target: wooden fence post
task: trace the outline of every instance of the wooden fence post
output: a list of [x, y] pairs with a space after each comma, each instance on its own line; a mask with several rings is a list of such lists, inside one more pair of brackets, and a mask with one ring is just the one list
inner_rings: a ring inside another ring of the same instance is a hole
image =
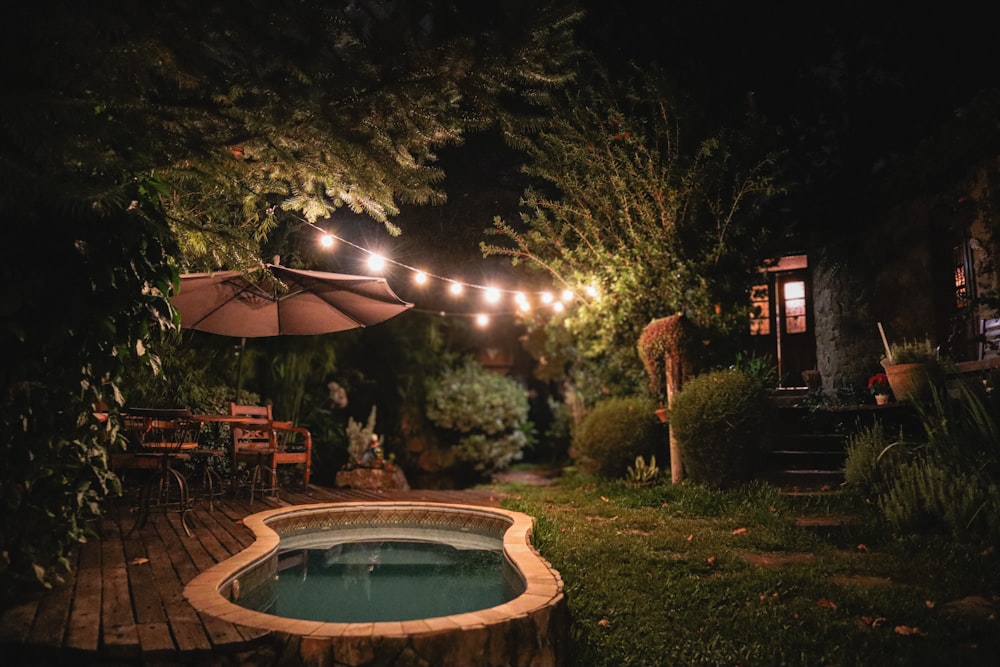
[[[672, 427], [668, 421], [669, 448], [671, 479], [673, 484], [681, 483], [683, 477], [682, 462], [679, 447]], [[665, 357], [665, 382], [668, 410], [671, 404], [674, 394], [680, 391], [680, 376], [679, 369], [674, 370], [669, 353]]]

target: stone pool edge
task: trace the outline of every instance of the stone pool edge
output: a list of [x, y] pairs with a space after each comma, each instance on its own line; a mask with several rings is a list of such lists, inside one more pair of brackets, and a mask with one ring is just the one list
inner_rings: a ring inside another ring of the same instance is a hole
[[[199, 574], [185, 586], [184, 596], [196, 610], [235, 624], [296, 636], [305, 640], [347, 640], [357, 647], [357, 640], [365, 638], [382, 645], [391, 644], [392, 638], [405, 640], [405, 649], [420, 645], [422, 641], [442, 634], [481, 631], [491, 634], [509, 624], [520, 625], [531, 619], [536, 632], [558, 631], [553, 625], [564, 606], [564, 586], [560, 575], [534, 548], [530, 542], [534, 521], [529, 515], [504, 509], [469, 505], [420, 502], [379, 501], [375, 502], [323, 503], [273, 509], [246, 516], [244, 523], [255, 535], [255, 542], [242, 551]], [[525, 591], [509, 602], [493, 607], [455, 615], [397, 622], [336, 623], [287, 619], [244, 608], [230, 601], [225, 594], [232, 582], [277, 552], [281, 536], [267, 524], [280, 520], [325, 512], [397, 510], [425, 510], [446, 513], [469, 513], [479, 516], [503, 517], [511, 523], [503, 532], [502, 541], [505, 555], [525, 582]], [[536, 641], [562, 643], [557, 637], [550, 637], [548, 641], [537, 635]], [[556, 664], [560, 661], [552, 654], [543, 663]]]

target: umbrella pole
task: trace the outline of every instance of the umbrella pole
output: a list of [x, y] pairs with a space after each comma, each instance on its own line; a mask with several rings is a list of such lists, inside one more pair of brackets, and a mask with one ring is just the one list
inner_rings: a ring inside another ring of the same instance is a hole
[[243, 363], [245, 348], [246, 338], [242, 336], [240, 344], [240, 351], [238, 356], [237, 371], [236, 396], [233, 402], [240, 403], [240, 397], [242, 386]]

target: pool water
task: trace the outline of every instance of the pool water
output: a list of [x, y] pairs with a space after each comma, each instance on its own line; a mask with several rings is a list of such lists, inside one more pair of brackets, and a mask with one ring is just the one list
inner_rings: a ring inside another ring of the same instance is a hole
[[291, 549], [278, 555], [277, 580], [264, 600], [255, 595], [240, 603], [263, 612], [289, 618], [338, 623], [398, 621], [453, 615], [500, 605], [513, 599], [520, 592], [512, 589], [503, 573], [504, 557], [500, 550], [468, 549], [431, 541], [398, 540], [347, 542], [324, 548]]

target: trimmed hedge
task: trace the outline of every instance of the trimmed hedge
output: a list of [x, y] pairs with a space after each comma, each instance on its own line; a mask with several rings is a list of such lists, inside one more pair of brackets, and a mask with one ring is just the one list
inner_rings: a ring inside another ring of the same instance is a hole
[[628, 466], [634, 464], [636, 456], [647, 457], [656, 453], [657, 447], [664, 439], [664, 434], [654, 414], [655, 405], [651, 399], [638, 397], [618, 397], [604, 400], [596, 404], [581, 423], [574, 438], [572, 454], [578, 465], [587, 472], [609, 478], [622, 478], [626, 473]]
[[679, 446], [685, 475], [696, 483], [717, 488], [731, 487], [750, 480], [769, 444], [769, 428], [773, 409], [766, 383], [741, 371], [731, 369], [712, 372], [697, 376], [688, 382], [673, 399], [670, 411], [670, 424]]

